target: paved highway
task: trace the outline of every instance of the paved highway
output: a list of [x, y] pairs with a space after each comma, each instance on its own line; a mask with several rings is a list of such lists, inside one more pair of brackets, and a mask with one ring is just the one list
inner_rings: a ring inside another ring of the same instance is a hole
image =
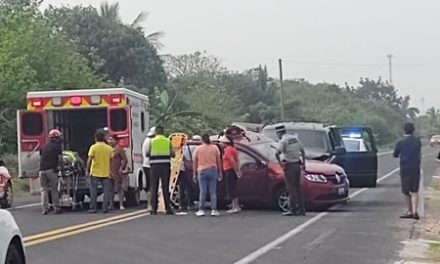
[[[68, 212], [62, 215], [41, 216], [39, 207], [34, 206], [11, 209], [26, 239], [28, 264], [127, 263], [139, 264], [196, 263], [314, 263], [349, 263], [364, 264], [393, 263], [399, 260], [398, 252], [401, 247], [400, 241], [410, 238], [415, 220], [402, 220], [398, 217], [404, 210], [400, 189], [397, 167], [399, 163], [388, 154], [379, 156], [380, 183], [376, 189], [351, 189], [352, 198], [347, 205], [333, 207], [325, 212], [311, 212], [305, 217], [282, 217], [278, 211], [262, 210], [243, 211], [240, 215], [223, 215], [217, 218], [206, 217], [197, 219], [194, 215], [178, 216], [145, 216], [141, 207], [118, 213], [89, 215], [86, 211]], [[423, 166], [427, 185], [435, 169], [434, 162], [436, 149], [425, 148]]]

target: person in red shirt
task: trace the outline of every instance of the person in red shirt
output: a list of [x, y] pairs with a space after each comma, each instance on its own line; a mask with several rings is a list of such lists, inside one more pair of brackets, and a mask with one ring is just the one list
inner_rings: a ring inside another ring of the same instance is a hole
[[227, 187], [227, 191], [230, 196], [232, 200], [232, 208], [226, 212], [228, 213], [239, 213], [241, 210], [236, 192], [237, 181], [241, 176], [238, 165], [239, 161], [238, 152], [234, 144], [234, 141], [232, 137], [228, 135], [229, 136], [223, 136], [220, 140], [224, 147], [223, 164], [223, 168], [225, 175]]

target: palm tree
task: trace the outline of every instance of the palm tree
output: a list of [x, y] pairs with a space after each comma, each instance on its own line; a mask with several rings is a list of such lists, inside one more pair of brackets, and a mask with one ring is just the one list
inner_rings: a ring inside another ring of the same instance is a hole
[[427, 113], [426, 113], [430, 121], [431, 125], [433, 128], [437, 126], [438, 125], [438, 121], [440, 114], [440, 110], [437, 110], [433, 107], [432, 107], [427, 110]]
[[[117, 23], [122, 23], [120, 16], [120, 5], [118, 1], [110, 5], [108, 2], [103, 2], [100, 7], [100, 15], [108, 19]], [[164, 37], [165, 33], [162, 31], [158, 31], [146, 35], [147, 41], [157, 49], [162, 49], [163, 45], [160, 39]], [[130, 27], [139, 31], [140, 32], [144, 33], [141, 24], [147, 20], [149, 13], [142, 10], [133, 21], [129, 25]]]
[[408, 96], [406, 96], [403, 100], [401, 104], [401, 110], [405, 118], [407, 118], [411, 120], [415, 120], [417, 116], [420, 112], [418, 108], [414, 107], [410, 107], [410, 97]]

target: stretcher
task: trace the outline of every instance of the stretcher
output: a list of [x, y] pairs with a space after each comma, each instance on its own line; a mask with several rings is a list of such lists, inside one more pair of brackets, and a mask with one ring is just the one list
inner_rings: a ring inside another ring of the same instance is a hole
[[[169, 192], [171, 197], [176, 187], [178, 181], [178, 177], [180, 172], [180, 168], [183, 161], [183, 148], [185, 145], [188, 138], [187, 134], [179, 133], [174, 133], [169, 136], [170, 141], [175, 153], [175, 157], [171, 159], [171, 169], [169, 185]], [[164, 201], [162, 193], [161, 182], [158, 190], [158, 212], [165, 212], [165, 208]]]
[[79, 207], [77, 206], [83, 207], [83, 204], [85, 195], [89, 190], [88, 182], [85, 176], [85, 169], [84, 162], [77, 156], [71, 152], [63, 152], [63, 169], [58, 172], [58, 190], [60, 198], [60, 207], [71, 207], [73, 211]]

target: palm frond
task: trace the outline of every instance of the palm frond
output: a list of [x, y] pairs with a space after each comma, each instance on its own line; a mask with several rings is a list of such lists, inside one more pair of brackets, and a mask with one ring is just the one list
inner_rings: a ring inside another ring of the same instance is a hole
[[157, 49], [159, 50], [160, 49], [164, 46], [162, 42], [161, 41], [161, 37], [162, 39], [165, 35], [165, 32], [161, 31], [156, 31], [158, 32], [154, 32], [147, 35], [146, 38], [149, 42], [152, 45]]
[[101, 4], [100, 9], [100, 15], [103, 17], [116, 21], [120, 21], [119, 13], [120, 7], [119, 1], [112, 4], [107, 3], [109, 2], [105, 2]]
[[149, 15], [149, 13], [144, 11], [142, 11], [142, 13], [141, 11], [133, 21], [131, 24], [131, 27], [136, 28], [136, 27], [140, 27], [140, 25], [141, 23], [146, 21]]

